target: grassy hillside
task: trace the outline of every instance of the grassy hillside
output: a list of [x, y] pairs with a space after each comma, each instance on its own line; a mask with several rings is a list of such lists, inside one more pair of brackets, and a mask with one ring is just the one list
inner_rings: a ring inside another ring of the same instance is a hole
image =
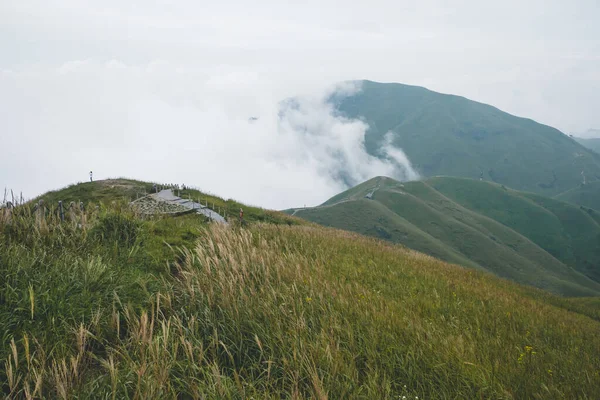
[[333, 96], [332, 101], [339, 112], [346, 117], [363, 119], [369, 126], [365, 141], [366, 148], [373, 155], [380, 156], [385, 134], [392, 131], [393, 144], [403, 149], [417, 170], [426, 178], [439, 175], [478, 178], [482, 173], [484, 178], [513, 188], [553, 196], [577, 186], [582, 182], [581, 171], [585, 170], [588, 181], [600, 180], [600, 155], [584, 147], [568, 136], [555, 129], [524, 118], [515, 117], [491, 106], [475, 102], [461, 97], [433, 92], [424, 88], [399, 84], [361, 81], [362, 90], [349, 97]]
[[574, 268], [600, 283], [600, 213], [570, 204], [534, 194], [515, 191], [504, 187], [484, 182], [454, 178], [432, 178], [426, 182], [441, 193], [465, 207], [491, 218], [503, 224], [528, 238], [563, 263]]
[[580, 185], [577, 187], [556, 196], [555, 199], [579, 205], [588, 208], [592, 208], [596, 210], [600, 210], [600, 180], [595, 182], [588, 183], [585, 185]]
[[77, 204], [81, 201], [99, 203], [99, 202], [126, 201], [130, 201], [149, 193], [151, 193], [154, 183], [138, 181], [132, 179], [120, 178], [73, 184], [64, 188], [48, 192], [32, 200], [32, 202], [38, 202], [40, 199], [49, 204], [54, 204], [61, 200], [65, 204], [72, 202]]
[[170, 218], [138, 219], [121, 203], [109, 203], [72, 214], [62, 223], [51, 213], [44, 216], [32, 214], [29, 207], [0, 211], [0, 354], [0, 391], [7, 398], [367, 398], [390, 398], [597, 399], [600, 395], [600, 324], [597, 299], [565, 299], [473, 270], [450, 265], [406, 248], [340, 231], [314, 226], [251, 224], [247, 227], [207, 225], [193, 214]]
[[586, 147], [600, 154], [600, 138], [574, 138], [577, 142]]
[[[321, 207], [297, 210], [295, 215], [320, 224], [353, 231], [395, 242], [453, 263], [486, 270], [506, 278], [567, 295], [598, 295], [600, 287], [600, 227], [597, 213], [585, 211], [575, 206], [540, 196], [514, 191], [500, 185], [460, 178], [445, 177], [419, 182], [400, 183], [388, 178], [375, 178], [332, 198]], [[365, 197], [371, 193], [371, 199]]]
[[[81, 200], [86, 203], [105, 204], [129, 202], [147, 194], [151, 193], [155, 184], [160, 188], [167, 188], [175, 185], [169, 184], [145, 182], [122, 178], [74, 184], [62, 189], [48, 192], [31, 201], [32, 204], [42, 200], [50, 209], [55, 209], [60, 200], [66, 206], [73, 202], [78, 205]], [[183, 198], [188, 198], [203, 204], [207, 203], [210, 208], [220, 211], [224, 217], [237, 219], [241, 207], [244, 211], [244, 220], [251, 222], [266, 222], [296, 224], [305, 222], [296, 218], [290, 218], [283, 213], [245, 205], [233, 199], [226, 199], [195, 189], [187, 187], [185, 189], [175, 190], [176, 194]]]

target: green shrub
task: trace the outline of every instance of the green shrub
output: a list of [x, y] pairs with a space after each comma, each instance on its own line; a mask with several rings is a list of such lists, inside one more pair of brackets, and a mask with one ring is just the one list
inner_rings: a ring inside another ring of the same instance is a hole
[[136, 242], [140, 229], [141, 222], [135, 219], [133, 215], [129, 215], [122, 213], [109, 213], [99, 219], [98, 223], [94, 226], [91, 232], [93, 237], [104, 242], [113, 243], [118, 243], [120, 247], [132, 247]]

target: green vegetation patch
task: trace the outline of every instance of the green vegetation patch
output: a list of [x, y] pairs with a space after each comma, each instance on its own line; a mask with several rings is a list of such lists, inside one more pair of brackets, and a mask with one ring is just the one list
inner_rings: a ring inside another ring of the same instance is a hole
[[[0, 216], [0, 272], [5, 279], [0, 284], [0, 360], [0, 389], [5, 397], [112, 398], [406, 398], [598, 398], [600, 394], [600, 328], [594, 299], [571, 301], [469, 269], [453, 266], [408, 249], [342, 231], [317, 227], [250, 223], [249, 227], [208, 225], [191, 216], [140, 220], [126, 208], [98, 207], [62, 222], [51, 215], [40, 218], [21, 207]], [[28, 235], [19, 235], [15, 228], [27, 230]]]
[[555, 196], [556, 199], [581, 206], [589, 213], [594, 213], [589, 209], [600, 210], [600, 180], [582, 185], [578, 185], [577, 187]]

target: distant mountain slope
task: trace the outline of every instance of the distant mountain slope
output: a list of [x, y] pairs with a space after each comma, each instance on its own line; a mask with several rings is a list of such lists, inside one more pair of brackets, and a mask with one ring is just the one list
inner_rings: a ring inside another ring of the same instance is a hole
[[600, 154], [600, 138], [577, 138], [576, 136], [575, 140], [582, 145]]
[[369, 126], [365, 141], [366, 149], [378, 157], [387, 133], [391, 132], [392, 143], [403, 149], [415, 168], [425, 177], [440, 175], [479, 178], [481, 174], [486, 179], [520, 190], [530, 191], [550, 196], [558, 194], [575, 187], [582, 182], [581, 172], [585, 171], [588, 181], [600, 180], [600, 156], [579, 144], [573, 139], [554, 128], [508, 114], [491, 106], [456, 96], [437, 93], [424, 88], [393, 83], [379, 83], [368, 81], [360, 81], [362, 90], [350, 96], [333, 95], [330, 100], [341, 115], [351, 118], [363, 119]]
[[600, 248], [597, 240], [600, 234], [597, 215], [592, 216], [575, 206], [536, 195], [523, 193], [490, 183], [458, 178], [437, 177], [421, 182], [400, 183], [389, 178], [378, 177], [368, 181], [334, 197], [320, 207], [296, 210], [295, 215], [320, 224], [353, 231], [399, 243], [442, 259], [469, 267], [485, 269], [502, 277], [568, 295], [600, 295]]
[[478, 181], [456, 178], [432, 178], [426, 182], [441, 193], [471, 210], [491, 218], [516, 231], [528, 238], [565, 264], [575, 268], [600, 283], [600, 213], [590, 210], [584, 210], [577, 206], [535, 194], [515, 191], [501, 186]]
[[596, 210], [600, 210], [600, 181], [595, 181], [585, 185], [581, 185], [554, 197], [556, 199], [589, 208], [592, 208]]

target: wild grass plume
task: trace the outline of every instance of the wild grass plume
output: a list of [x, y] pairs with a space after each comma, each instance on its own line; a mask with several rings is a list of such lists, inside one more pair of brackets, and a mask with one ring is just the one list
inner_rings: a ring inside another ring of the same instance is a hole
[[0, 387], [6, 398], [273, 398], [337, 398], [392, 399], [487, 398], [594, 399], [600, 397], [600, 325], [596, 303], [562, 298], [496, 278], [488, 274], [450, 265], [411, 250], [347, 232], [311, 226], [251, 224], [246, 227], [206, 225], [190, 217], [142, 219], [117, 204], [78, 211], [65, 223], [50, 214], [37, 218], [26, 206], [0, 212], [0, 321]]

